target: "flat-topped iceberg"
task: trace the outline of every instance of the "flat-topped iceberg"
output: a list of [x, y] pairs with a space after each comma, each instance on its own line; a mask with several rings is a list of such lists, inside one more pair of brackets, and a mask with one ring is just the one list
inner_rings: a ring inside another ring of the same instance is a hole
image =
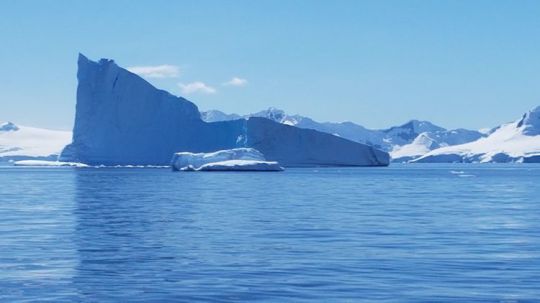
[[253, 148], [236, 148], [234, 149], [224, 150], [208, 153], [179, 152], [174, 154], [171, 165], [174, 171], [229, 171], [233, 170], [240, 171], [280, 171], [284, 169], [276, 161], [267, 161], [262, 153]]

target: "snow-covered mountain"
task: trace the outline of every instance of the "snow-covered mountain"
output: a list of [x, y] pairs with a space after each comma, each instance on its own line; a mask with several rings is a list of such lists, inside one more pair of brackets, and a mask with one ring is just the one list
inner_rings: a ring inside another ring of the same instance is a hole
[[299, 115], [288, 115], [282, 110], [271, 108], [259, 112], [242, 116], [235, 114], [227, 114], [217, 110], [213, 110], [201, 113], [202, 119], [208, 122], [227, 121], [252, 117], [263, 117], [280, 123], [308, 129], [312, 129], [331, 134], [357, 142], [367, 144], [386, 151], [390, 153], [394, 161], [402, 162], [417, 158], [436, 148], [475, 141], [485, 135], [478, 131], [464, 129], [448, 130], [427, 121], [413, 120], [401, 125], [381, 130], [367, 128], [351, 122], [336, 123], [332, 122], [317, 122], [310, 118]]
[[371, 146], [315, 131], [274, 122], [277, 117], [271, 120], [254, 116], [248, 119], [230, 120], [224, 116], [220, 117], [228, 121], [210, 122], [203, 121], [202, 117], [209, 119], [218, 119], [216, 114], [201, 114], [195, 104], [185, 99], [156, 88], [140, 77], [117, 65], [113, 60], [102, 59], [96, 63], [80, 54], [78, 62], [78, 80], [76, 114], [73, 138], [73, 142], [64, 149], [60, 157], [60, 161], [85, 163], [92, 165], [166, 165], [170, 163], [172, 155], [177, 152], [211, 152], [241, 147], [252, 147], [262, 152], [267, 160], [276, 161], [286, 166], [341, 165], [371, 166], [388, 165], [390, 155]]
[[485, 136], [486, 135], [478, 131], [463, 129], [448, 130], [442, 129], [443, 130], [421, 132], [411, 143], [400, 145], [402, 146], [396, 145], [391, 152], [392, 157], [395, 162], [406, 162], [417, 158], [431, 151], [442, 147], [462, 144], [475, 141]]
[[292, 116], [288, 115], [282, 110], [272, 107], [268, 108], [268, 109], [248, 115], [228, 114], [218, 110], [212, 110], [201, 112], [201, 118], [206, 122], [213, 122], [228, 121], [240, 119], [247, 119], [251, 117], [260, 117], [269, 119], [276, 122], [288, 125], [294, 126], [298, 124], [304, 117], [297, 115]]
[[235, 114], [226, 114], [220, 111], [214, 110], [209, 110], [211, 111], [201, 112], [201, 119], [207, 122], [211, 122], [228, 121], [240, 119], [242, 118], [242, 116]]
[[393, 148], [411, 143], [422, 133], [431, 133], [444, 132], [447, 130], [434, 124], [428, 121], [412, 120], [400, 126], [395, 126], [388, 129], [382, 131], [385, 135], [385, 141]]
[[391, 150], [383, 140], [385, 134], [378, 130], [372, 130], [351, 122], [333, 123], [335, 122], [319, 122], [307, 117], [299, 115], [288, 115], [282, 110], [271, 107], [267, 109], [251, 114], [241, 116], [236, 114], [227, 114], [217, 110], [212, 110], [201, 113], [202, 119], [208, 122], [228, 121], [238, 119], [247, 119], [251, 117], [261, 117], [269, 119], [279, 123], [308, 129], [312, 129], [348, 139], [353, 141], [370, 145], [387, 151]]
[[439, 148], [427, 153], [412, 162], [437, 163], [460, 162], [540, 162], [540, 107], [537, 108], [523, 115], [523, 117], [511, 123], [504, 124], [497, 128], [491, 131], [487, 137], [469, 143]]
[[424, 132], [417, 136], [411, 143], [396, 147], [391, 153], [393, 158], [400, 162], [406, 162], [423, 155], [431, 151], [440, 147], [440, 144], [432, 138], [430, 137], [430, 133]]
[[59, 131], [16, 125], [11, 122], [0, 123], [0, 162], [34, 159], [45, 160], [55, 160], [65, 146], [71, 142], [72, 133], [68, 131]]

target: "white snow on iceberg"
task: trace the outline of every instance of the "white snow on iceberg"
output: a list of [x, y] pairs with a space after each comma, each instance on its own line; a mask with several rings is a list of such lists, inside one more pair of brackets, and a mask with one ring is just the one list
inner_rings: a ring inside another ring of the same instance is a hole
[[284, 169], [276, 161], [266, 161], [264, 155], [257, 150], [252, 148], [236, 148], [234, 149], [224, 150], [208, 153], [202, 153], [180, 152], [174, 154], [171, 165], [173, 170], [182, 171], [220, 171], [231, 170], [254, 171], [279, 171]]

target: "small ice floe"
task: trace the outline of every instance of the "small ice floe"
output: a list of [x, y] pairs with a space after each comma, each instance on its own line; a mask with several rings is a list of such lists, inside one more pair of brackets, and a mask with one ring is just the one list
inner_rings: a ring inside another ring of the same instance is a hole
[[464, 171], [456, 171], [452, 170], [451, 172], [450, 170], [450, 173], [457, 176], [458, 177], [474, 177], [476, 176], [472, 174], [468, 174]]
[[475, 175], [469, 174], [461, 174], [456, 176], [464, 178], [469, 177], [476, 177]]
[[283, 169], [278, 162], [272, 161], [266, 161], [262, 153], [255, 149], [251, 148], [236, 148], [234, 149], [224, 150], [208, 153], [202, 153], [180, 152], [174, 154], [171, 165], [174, 171], [282, 171]]
[[72, 162], [51, 161], [39, 160], [19, 160], [21, 161], [16, 161], [13, 163], [15, 166], [36, 167], [72, 167], [83, 168], [90, 167], [87, 165], [82, 163]]

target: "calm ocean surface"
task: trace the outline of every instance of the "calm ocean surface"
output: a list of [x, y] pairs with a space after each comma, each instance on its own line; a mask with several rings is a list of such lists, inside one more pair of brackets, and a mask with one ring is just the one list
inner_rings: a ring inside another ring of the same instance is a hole
[[540, 165], [510, 165], [396, 165], [386, 168], [341, 168], [289, 169], [282, 173], [174, 173], [167, 169], [96, 169], [0, 167], [0, 301], [5, 302], [171, 302], [251, 302], [255, 301], [290, 302], [314, 301], [327, 302], [413, 302], [417, 301], [438, 302], [540, 302]]

